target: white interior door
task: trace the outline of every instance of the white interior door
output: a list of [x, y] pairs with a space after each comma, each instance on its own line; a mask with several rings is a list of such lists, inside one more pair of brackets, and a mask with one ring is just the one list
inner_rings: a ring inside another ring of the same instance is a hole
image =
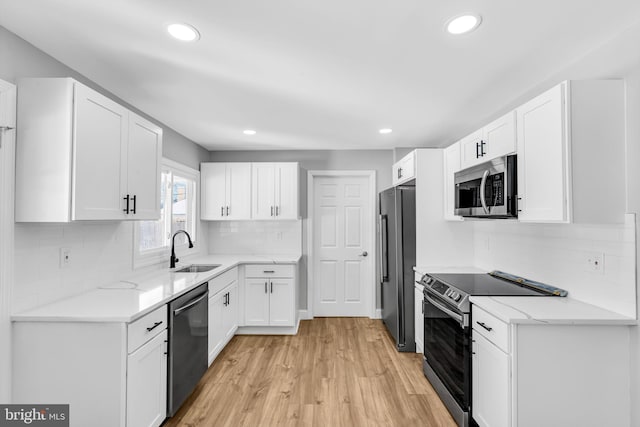
[[373, 292], [372, 280], [373, 244], [372, 239], [374, 202], [370, 192], [370, 179], [366, 176], [322, 176], [314, 179], [312, 225], [314, 302], [313, 312], [314, 316], [371, 316]]

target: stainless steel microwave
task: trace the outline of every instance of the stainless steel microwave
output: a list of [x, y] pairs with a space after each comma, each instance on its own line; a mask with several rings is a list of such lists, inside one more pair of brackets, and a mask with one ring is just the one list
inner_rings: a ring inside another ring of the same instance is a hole
[[496, 218], [517, 218], [517, 168], [516, 155], [509, 155], [492, 160], [455, 173], [455, 214], [465, 217]]

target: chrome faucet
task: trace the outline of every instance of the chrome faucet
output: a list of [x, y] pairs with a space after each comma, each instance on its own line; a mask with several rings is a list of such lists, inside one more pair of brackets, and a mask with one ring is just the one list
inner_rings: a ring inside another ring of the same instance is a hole
[[180, 233], [184, 233], [187, 237], [189, 245], [189, 248], [193, 248], [193, 244], [189, 234], [184, 230], [178, 230], [173, 234], [172, 239], [171, 251], [170, 264], [170, 268], [175, 268], [175, 263], [179, 261], [175, 254], [175, 237]]

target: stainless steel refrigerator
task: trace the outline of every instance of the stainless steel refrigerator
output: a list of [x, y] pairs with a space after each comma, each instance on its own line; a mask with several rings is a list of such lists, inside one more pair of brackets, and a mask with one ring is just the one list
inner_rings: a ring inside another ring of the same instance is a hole
[[382, 317], [386, 327], [395, 340], [397, 351], [415, 352], [414, 319], [414, 275], [413, 268], [415, 264], [416, 244], [416, 219], [415, 186], [405, 185], [388, 189], [379, 194], [379, 225], [380, 261], [381, 301]]

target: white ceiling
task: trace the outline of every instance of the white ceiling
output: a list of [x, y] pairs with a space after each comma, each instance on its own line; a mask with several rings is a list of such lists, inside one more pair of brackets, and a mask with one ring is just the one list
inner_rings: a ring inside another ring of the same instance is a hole
[[[362, 149], [447, 145], [495, 116], [504, 106], [566, 65], [640, 20], [639, 0], [458, 0], [227, 0], [0, 0], [0, 24], [163, 123], [210, 150], [249, 149]], [[480, 13], [484, 23], [474, 32], [460, 37], [444, 33], [444, 24], [451, 17], [466, 12]], [[202, 39], [195, 43], [178, 42], [166, 35], [165, 24], [184, 21], [198, 28]], [[378, 135], [378, 128], [393, 127], [393, 134]], [[259, 131], [254, 137], [242, 134], [244, 128]]]

